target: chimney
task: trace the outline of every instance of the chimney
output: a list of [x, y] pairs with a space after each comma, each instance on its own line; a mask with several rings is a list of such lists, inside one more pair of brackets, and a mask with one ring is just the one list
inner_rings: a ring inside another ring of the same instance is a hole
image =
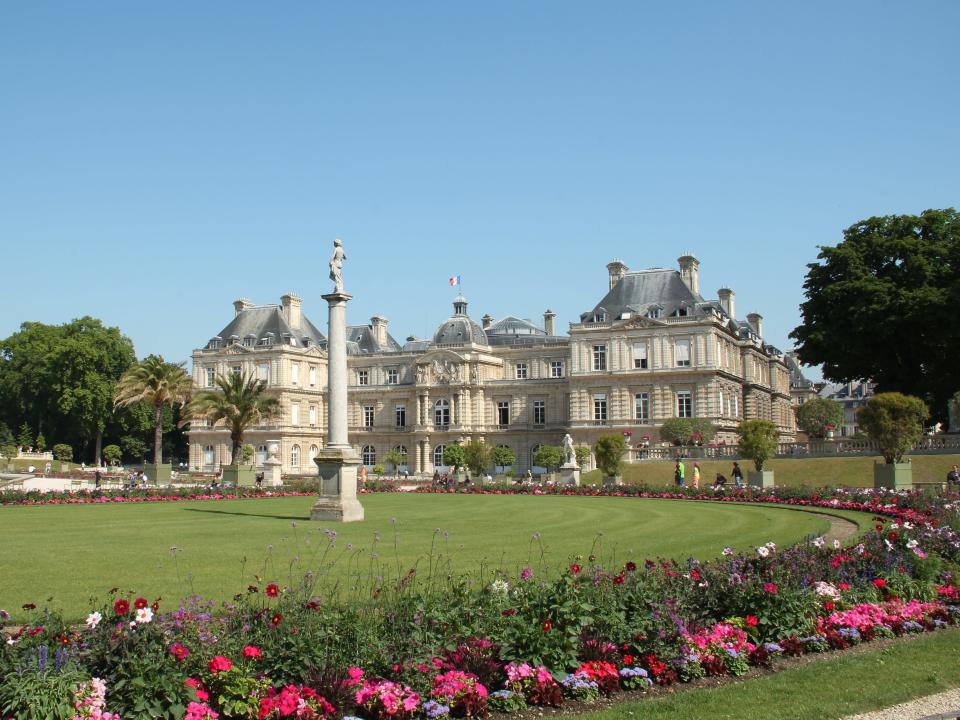
[[746, 317], [748, 323], [758, 337], [763, 338], [763, 317], [757, 313], [749, 313]]
[[482, 325], [482, 329], [485, 330], [489, 329], [493, 323], [493, 318], [489, 314], [485, 314], [481, 319]]
[[736, 319], [735, 310], [735, 292], [728, 288], [722, 288], [718, 290], [718, 296], [721, 307], [728, 316], [732, 319]]
[[608, 263], [607, 266], [609, 277], [609, 289], [612, 289], [624, 276], [630, 269], [616, 257], [612, 262]]
[[233, 304], [235, 311], [235, 316], [238, 315], [245, 310], [253, 306], [252, 302], [244, 298], [239, 299], [234, 301]]
[[281, 298], [283, 318], [292, 329], [297, 330], [301, 329], [301, 309], [302, 301], [300, 297], [293, 293], [286, 293]]
[[555, 336], [555, 323], [556, 313], [549, 309], [544, 312], [544, 330], [548, 336]]
[[373, 335], [377, 343], [382, 347], [386, 347], [388, 335], [387, 329], [388, 325], [388, 321], [384, 316], [376, 315], [371, 318], [371, 323]]
[[695, 294], [699, 294], [699, 262], [693, 255], [688, 253], [682, 256], [678, 259], [681, 277], [686, 286]]

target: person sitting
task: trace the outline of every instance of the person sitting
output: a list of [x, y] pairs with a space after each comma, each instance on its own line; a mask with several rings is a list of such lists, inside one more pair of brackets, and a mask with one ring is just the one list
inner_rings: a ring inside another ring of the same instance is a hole
[[727, 478], [721, 473], [717, 473], [716, 476], [715, 482], [712, 487], [713, 490], [717, 490], [721, 489], [725, 486], [727, 482]]
[[947, 485], [948, 489], [956, 489], [960, 488], [960, 467], [955, 464], [947, 474]]
[[257, 490], [261, 490], [263, 485], [264, 478], [264, 474], [265, 473], [261, 472], [256, 474], [255, 481], [255, 487]]

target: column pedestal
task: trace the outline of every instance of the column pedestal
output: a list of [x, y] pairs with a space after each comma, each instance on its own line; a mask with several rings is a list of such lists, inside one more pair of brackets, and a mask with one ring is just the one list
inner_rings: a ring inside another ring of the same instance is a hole
[[565, 464], [560, 467], [558, 472], [559, 476], [559, 484], [571, 486], [580, 486], [580, 468], [574, 464]]
[[320, 496], [311, 509], [311, 520], [327, 520], [341, 522], [363, 521], [364, 517], [364, 509], [357, 497], [358, 470], [361, 458], [348, 446], [347, 448], [323, 448], [314, 460], [318, 468], [320, 483]]

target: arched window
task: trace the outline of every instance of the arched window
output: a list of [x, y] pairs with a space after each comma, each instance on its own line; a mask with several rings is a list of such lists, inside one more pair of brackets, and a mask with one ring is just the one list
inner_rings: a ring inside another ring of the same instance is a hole
[[364, 465], [372, 465], [376, 464], [376, 451], [374, 446], [368, 445], [363, 447], [362, 452], [362, 461]]
[[291, 449], [290, 463], [292, 467], [296, 468], [300, 466], [300, 457], [301, 449], [299, 445], [293, 445]]
[[213, 445], [208, 445], [204, 447], [204, 465], [211, 466], [215, 463], [215, 453]]
[[433, 453], [433, 463], [435, 467], [440, 467], [444, 465], [443, 456], [445, 449], [445, 445], [440, 444], [435, 447]]
[[531, 448], [530, 457], [530, 468], [537, 467], [535, 459], [537, 454], [542, 448], [542, 444], [536, 444]]
[[256, 452], [256, 462], [258, 466], [263, 466], [268, 458], [268, 454], [267, 449], [265, 445], [258, 445]]
[[311, 445], [309, 449], [308, 456], [308, 463], [311, 467], [314, 463], [314, 460], [318, 454], [319, 450], [317, 445]]
[[450, 405], [449, 400], [441, 399], [436, 401], [435, 406], [435, 411], [434, 424], [437, 426], [446, 426], [450, 424]]
[[405, 456], [409, 454], [408, 453], [406, 446], [402, 445], [397, 445], [399, 446], [393, 447], [394, 451], [400, 454]]

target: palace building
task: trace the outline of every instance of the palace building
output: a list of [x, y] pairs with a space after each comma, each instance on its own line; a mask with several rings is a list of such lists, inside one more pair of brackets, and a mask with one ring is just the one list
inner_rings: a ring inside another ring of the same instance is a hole
[[[636, 445], [646, 436], [658, 441], [657, 427], [671, 417], [706, 417], [718, 427], [717, 442], [736, 443], [735, 429], [742, 419], [762, 418], [775, 422], [785, 442], [793, 439], [795, 428], [791, 399], [791, 373], [782, 353], [763, 341], [762, 316], [753, 312], [738, 320], [733, 290], [722, 288], [714, 301], [700, 295], [699, 262], [691, 255], [682, 256], [677, 270], [657, 268], [632, 272], [619, 259], [609, 263], [607, 293], [564, 334], [557, 334], [555, 314], [547, 309], [541, 326], [517, 317], [471, 319], [464, 296], [454, 299], [452, 315], [440, 323], [431, 339], [394, 340], [384, 317], [374, 316], [368, 325], [348, 326], [349, 438], [366, 465], [384, 464], [384, 454], [395, 448], [406, 454], [408, 472], [430, 474], [440, 465], [447, 444], [480, 439], [491, 446], [506, 445], [515, 450], [519, 472], [531, 467], [540, 445], [559, 445], [568, 431], [576, 444], [592, 445], [601, 435], [623, 432]], [[255, 447], [258, 467], [267, 459], [267, 441], [278, 440], [284, 474], [316, 474], [313, 460], [326, 438], [326, 338], [302, 312], [301, 298], [287, 293], [278, 305], [257, 306], [244, 299], [234, 302], [234, 318], [193, 355], [193, 378], [197, 388], [212, 387], [216, 375], [233, 372], [256, 375], [277, 392], [283, 412], [271, 425], [248, 430], [244, 440]], [[230, 440], [225, 428], [194, 422], [189, 432], [191, 469], [213, 470], [230, 462]]]

